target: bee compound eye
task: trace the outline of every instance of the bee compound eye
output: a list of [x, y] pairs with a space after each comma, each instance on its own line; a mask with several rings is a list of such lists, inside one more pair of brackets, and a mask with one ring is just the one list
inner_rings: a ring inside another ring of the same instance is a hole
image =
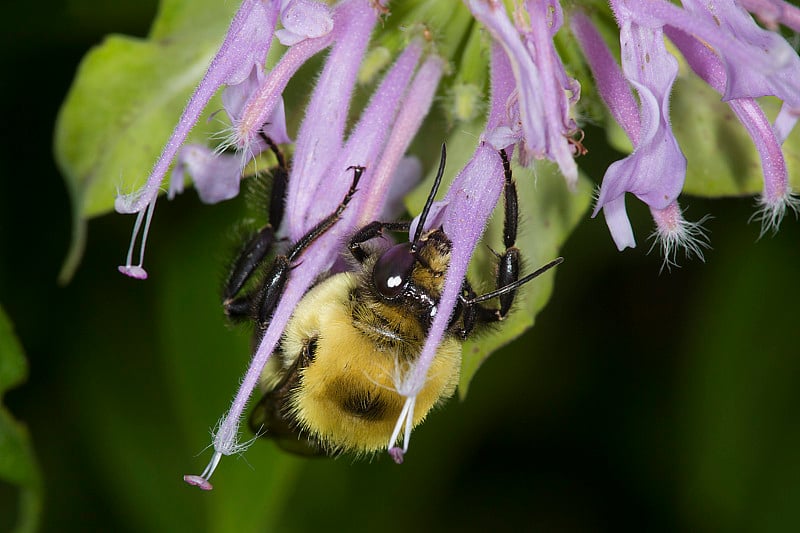
[[414, 256], [411, 252], [411, 243], [403, 243], [392, 247], [385, 252], [377, 261], [373, 269], [373, 281], [380, 294], [387, 298], [394, 298], [401, 294], [407, 283], [416, 260]]

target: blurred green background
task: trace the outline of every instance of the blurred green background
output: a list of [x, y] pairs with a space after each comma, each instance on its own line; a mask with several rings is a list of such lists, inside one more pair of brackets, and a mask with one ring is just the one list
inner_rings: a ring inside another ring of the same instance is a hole
[[[208, 459], [208, 430], [227, 406], [248, 360], [248, 334], [225, 326], [218, 303], [218, 284], [229, 247], [228, 231], [242, 208], [241, 201], [203, 208], [192, 193], [160, 206], [148, 250], [148, 268], [159, 274], [143, 284], [123, 277], [115, 271], [127, 248], [133, 218], [111, 215], [90, 222], [87, 252], [74, 280], [65, 288], [54, 282], [70, 241], [70, 205], [51, 155], [54, 117], [84, 52], [111, 31], [144, 36], [155, 11], [155, 1], [109, 4], [88, 0], [46, 1], [6, 7], [0, 87], [5, 105], [0, 167], [0, 301], [13, 322], [30, 364], [28, 382], [6, 394], [3, 403], [29, 430], [44, 480], [42, 530], [171, 531], [308, 531], [319, 528], [350, 531], [481, 530], [604, 531], [630, 529], [656, 531], [791, 531], [800, 529], [800, 380], [799, 319], [800, 223], [788, 216], [780, 233], [757, 242], [758, 226], [746, 223], [753, 211], [753, 199], [713, 201], [684, 197], [689, 221], [710, 214], [711, 245], [704, 263], [693, 261], [659, 275], [660, 257], [647, 253], [650, 215], [634, 201], [629, 202], [640, 248], [617, 253], [602, 220], [586, 219], [565, 247], [553, 298], [532, 332], [489, 359], [475, 378], [466, 402], [452, 401], [415, 432], [406, 463], [398, 467], [385, 456], [354, 464], [351, 459], [303, 460], [281, 454], [270, 442], [256, 442], [243, 457], [225, 459], [213, 479], [217, 488], [208, 494], [184, 485], [181, 474], [200, 472]], [[602, 150], [600, 132], [588, 131], [590, 154], [582, 163], [596, 181], [614, 155]], [[0, 480], [0, 531], [11, 530], [16, 519], [19, 491]]]

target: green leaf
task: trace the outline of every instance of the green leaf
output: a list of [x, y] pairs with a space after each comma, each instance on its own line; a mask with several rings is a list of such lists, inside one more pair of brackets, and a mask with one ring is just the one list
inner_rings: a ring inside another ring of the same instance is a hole
[[[729, 106], [720, 100], [720, 95], [694, 75], [685, 75], [676, 80], [671, 107], [673, 128], [678, 142], [688, 161], [687, 176], [684, 193], [707, 197], [754, 195], [760, 193], [763, 187], [763, 171], [758, 153], [752, 140]], [[791, 183], [795, 191], [800, 185], [800, 129], [795, 128], [783, 146]], [[773, 98], [764, 98], [759, 101], [769, 117], [774, 118], [779, 110], [779, 102]]]
[[[25, 427], [14, 419], [8, 411], [0, 403], [0, 478], [19, 487], [19, 503], [15, 531], [22, 532], [31, 532], [37, 529], [41, 512], [42, 493], [41, 478], [29, 436]], [[0, 307], [0, 397], [8, 390], [24, 382], [27, 376], [27, 365], [21, 346], [14, 334], [12, 324]]]
[[[79, 261], [85, 243], [85, 219], [111, 211], [117, 191], [130, 192], [143, 183], [166, 142], [190, 95], [201, 78], [222, 40], [236, 7], [236, 2], [164, 0], [149, 37], [144, 39], [121, 36], [110, 36], [85, 56], [58, 116], [55, 133], [55, 157], [67, 184], [73, 207], [73, 241], [69, 259], [61, 275], [62, 280], [68, 279]], [[204, 141], [220, 126], [201, 117], [189, 139]], [[205, 113], [219, 109], [221, 105], [212, 103]]]
[[[591, 198], [592, 184], [582, 176], [575, 191], [570, 191], [556, 166], [548, 162], [538, 162], [532, 171], [513, 164], [514, 177], [517, 183], [520, 207], [520, 223], [517, 244], [522, 253], [524, 274], [531, 272], [558, 256], [558, 251], [588, 209]], [[533, 325], [536, 315], [546, 304], [552, 291], [554, 271], [550, 271], [526, 285], [518, 294], [511, 313], [497, 329], [482, 333], [464, 343], [459, 390], [460, 397], [465, 397], [471, 380], [480, 366], [491, 353], [518, 337]], [[491, 220], [481, 243], [476, 249], [469, 267], [469, 279], [478, 293], [493, 290], [496, 259], [490, 250], [502, 250], [502, 216], [496, 215]], [[454, 177], [465, 165], [474, 152], [476, 136], [466, 134], [460, 129], [447, 140], [448, 156], [447, 170], [440, 190], [445, 191]], [[430, 175], [409, 198], [410, 213], [420, 213], [431, 186], [434, 175]], [[483, 124], [463, 128], [467, 131], [481, 131]]]

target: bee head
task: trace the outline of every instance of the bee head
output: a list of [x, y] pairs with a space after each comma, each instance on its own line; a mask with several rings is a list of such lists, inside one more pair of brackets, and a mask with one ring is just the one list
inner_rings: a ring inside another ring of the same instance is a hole
[[[418, 290], [410, 286], [415, 285], [425, 289], [432, 298], [438, 298], [442, 282], [441, 278], [449, 263], [450, 249], [450, 241], [441, 229], [435, 229], [423, 233], [427, 219], [442, 179], [446, 160], [446, 149], [443, 143], [439, 168], [425, 205], [418, 219], [412, 241], [395, 245], [384, 251], [372, 267], [372, 285], [383, 300], [394, 301], [405, 295], [417, 300], [421, 297]], [[422, 303], [435, 307], [435, 300]]]

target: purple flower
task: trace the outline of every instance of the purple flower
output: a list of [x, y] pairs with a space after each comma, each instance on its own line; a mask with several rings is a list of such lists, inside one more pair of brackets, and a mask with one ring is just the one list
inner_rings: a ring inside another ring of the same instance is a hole
[[[159, 189], [168, 168], [200, 114], [216, 91], [223, 85], [233, 85], [243, 82], [250, 74], [253, 68], [263, 64], [271, 43], [280, 5], [277, 1], [244, 0], [233, 20], [221, 47], [213, 59], [205, 75], [187, 104], [173, 133], [161, 154], [144, 186], [134, 193], [118, 196], [115, 203], [116, 210], [121, 213], [138, 213], [125, 265], [119, 267], [120, 272], [138, 279], [146, 279], [147, 273], [142, 266], [147, 234]], [[138, 266], [131, 264], [135, 242], [144, 219], [144, 225]]]
[[[726, 72], [723, 101], [738, 98], [753, 98], [763, 96], [776, 96], [784, 102], [779, 136], [783, 140], [788, 134], [790, 121], [797, 119], [800, 114], [800, 58], [791, 46], [778, 33], [760, 28], [740, 5], [733, 0], [711, 0], [701, 3], [695, 0], [684, 0], [682, 9], [663, 0], [654, 0], [644, 3], [632, 1], [627, 3], [631, 15], [641, 24], [663, 27], [670, 27], [699, 39], [718, 56]], [[785, 13], [797, 16], [797, 11], [774, 1], [775, 6], [785, 6]]]
[[[427, 222], [429, 228], [441, 222], [444, 231], [452, 242], [451, 256], [441, 297], [420, 356], [408, 371], [398, 376], [395, 387], [406, 399], [403, 409], [388, 443], [389, 453], [397, 463], [401, 463], [409, 445], [416, 397], [425, 383], [437, 349], [442, 340], [457, 302], [457, 298], [462, 288], [471, 256], [483, 233], [488, 220], [496, 206], [504, 186], [503, 163], [497, 150], [488, 143], [481, 142], [470, 161], [454, 180], [439, 207], [439, 211], [434, 219]], [[402, 447], [395, 446], [402, 432]]]
[[207, 204], [213, 204], [236, 197], [239, 192], [242, 167], [242, 158], [236, 155], [220, 154], [203, 145], [191, 144], [185, 146], [180, 150], [171, 176], [168, 197], [170, 201], [175, 195], [183, 192], [186, 172], [190, 175], [201, 201]]
[[[201, 201], [211, 204], [230, 199], [238, 195], [243, 170], [250, 160], [267, 148], [265, 143], [261, 142], [246, 154], [228, 155], [218, 150], [213, 150], [203, 145], [195, 144], [184, 146], [178, 153], [170, 182], [168, 198], [172, 199], [176, 194], [183, 192], [186, 170], [190, 176]], [[262, 68], [254, 66], [249, 77], [237, 84], [226, 87], [222, 94], [223, 107], [231, 122], [239, 121], [246, 99], [264, 82], [265, 76]], [[290, 139], [286, 130], [284, 105], [281, 99], [270, 120], [261, 130], [276, 144], [289, 143]]]
[[736, 98], [775, 96], [781, 99], [795, 116], [800, 114], [800, 58], [786, 40], [777, 33], [760, 28], [745, 10], [732, 0], [706, 0], [702, 3], [695, 0], [683, 0], [684, 10], [664, 9], [665, 19], [664, 24], [708, 42], [722, 61], [726, 74], [724, 101]]
[[[222, 93], [222, 99], [223, 107], [232, 124], [242, 120], [246, 104], [253, 93], [267, 83], [267, 77], [262, 66], [254, 66], [249, 77], [237, 84], [227, 86]], [[280, 98], [267, 121], [262, 126], [261, 130], [277, 144], [287, 143], [291, 141], [287, 132], [285, 118], [285, 111], [282, 97]], [[255, 154], [242, 154], [244, 155], [255, 156]]]
[[796, 32], [800, 32], [800, 8], [782, 0], [739, 0], [739, 4], [752, 13], [753, 13], [771, 30], [777, 30], [779, 24], [783, 24]]
[[[788, 207], [797, 214], [798, 206], [798, 198], [792, 194], [789, 184], [788, 172], [781, 148], [782, 140], [755, 99], [749, 97], [729, 99], [727, 103], [749, 133], [760, 155], [764, 180], [764, 189], [759, 199], [760, 209], [756, 215], [762, 222], [762, 235], [769, 230], [776, 231]], [[698, 40], [675, 28], [667, 27], [666, 33], [682, 54], [693, 71], [718, 92], [723, 93], [726, 82], [726, 71], [719, 57]]]
[[[707, 3], [688, 0], [682, 2], [687, 10], [698, 16], [710, 20], [735, 37], [745, 51], [756, 59], [754, 72], [736, 60], [732, 50], [717, 47], [715, 55], [701, 49], [702, 44], [679, 29], [667, 28], [669, 37], [679, 48], [693, 70], [712, 87], [721, 93], [752, 138], [761, 158], [764, 178], [764, 188], [759, 200], [759, 209], [755, 216], [762, 224], [762, 235], [771, 230], [776, 231], [787, 209], [798, 212], [800, 199], [792, 193], [788, 180], [788, 173], [781, 146], [800, 117], [800, 58], [787, 41], [777, 33], [760, 28], [745, 10], [731, 0], [717, 0]], [[754, 98], [767, 95], [776, 96], [783, 101], [782, 109], [772, 126]], [[797, 9], [784, 11], [797, 17]]]
[[317, 38], [327, 35], [333, 29], [334, 23], [329, 9], [325, 4], [312, 0], [290, 0], [282, 2], [281, 15], [281, 21], [283, 28], [276, 31], [275, 35], [284, 46], [291, 46], [303, 40]]
[[[138, 279], [145, 279], [147, 274], [142, 265], [147, 233], [158, 192], [166, 172], [207, 103], [220, 87], [228, 86], [226, 109], [233, 123], [233, 131], [229, 139], [219, 150], [234, 145], [243, 155], [240, 167], [244, 166], [248, 158], [260, 153], [265, 147], [257, 134], [266, 124], [280, 140], [286, 140], [281, 93], [289, 79], [307, 59], [330, 44], [330, 34], [314, 37], [327, 27], [322, 12], [325, 8], [316, 2], [293, 0], [284, 4], [277, 0], [244, 0], [231, 25], [224, 41], [186, 107], [177, 125], [143, 187], [134, 193], [118, 196], [115, 203], [116, 210], [121, 213], [138, 213], [125, 266], [119, 266], [120, 272]], [[207, 159], [205, 170], [200, 168], [204, 163], [198, 151], [183, 152], [190, 159], [181, 163], [194, 171], [194, 178], [200, 180], [200, 187], [207, 190], [209, 186], [204, 182], [216, 168], [226, 173], [222, 180], [227, 184], [209, 197], [221, 199], [232, 194], [238, 187], [232, 165]], [[275, 30], [279, 13], [283, 7], [284, 23], [290, 27], [295, 45], [290, 48], [276, 67], [265, 77], [261, 73]], [[132, 264], [132, 256], [138, 232], [145, 220], [138, 266]], [[173, 193], [181, 189], [182, 172], [179, 168], [175, 181], [171, 187]], [[304, 9], [312, 13], [304, 27], [297, 12]]]
[[[596, 206], [595, 215], [602, 209], [613, 238], [619, 250], [636, 245], [624, 205], [624, 193], [631, 192], [650, 206], [667, 263], [671, 263], [676, 243], [697, 256], [705, 243], [703, 234], [696, 225], [683, 221], [677, 201], [685, 177], [686, 162], [671, 131], [669, 117], [669, 97], [677, 71], [677, 62], [663, 45], [664, 33], [674, 42], [694, 71], [721, 94], [748, 130], [761, 156], [766, 186], [760, 200], [762, 232], [777, 227], [787, 208], [797, 211], [798, 202], [788, 186], [788, 176], [780, 146], [800, 116], [800, 58], [779, 34], [760, 28], [746, 12], [732, 0], [695, 1], [685, 0], [682, 8], [665, 1], [615, 0], [611, 3], [619, 25], [622, 50], [622, 73], [617, 67], [608, 49], [585, 14], [573, 13], [572, 26], [596, 80], [599, 94], [633, 143], [634, 151], [630, 156], [611, 165], [605, 175]], [[767, 95], [783, 99], [783, 107], [774, 124], [770, 125], [754, 98]], [[639, 99], [638, 106], [627, 84], [636, 89]]]
[[507, 63], [493, 57], [493, 68], [507, 70], [515, 81], [515, 90], [509, 95], [505, 105], [509, 120], [497, 130], [487, 132], [487, 139], [502, 144], [513, 139], [520, 144], [520, 160], [524, 164], [533, 159], [547, 159], [556, 162], [570, 186], [574, 186], [577, 180], [577, 167], [573, 158], [578, 149], [570, 138], [579, 131], [569, 113], [580, 95], [579, 84], [567, 75], [552, 42], [553, 37], [562, 24], [562, 12], [558, 1], [528, 0], [516, 12], [513, 25], [502, 3], [495, 0], [465, 0], [475, 18], [487, 28], [493, 39], [505, 52]]
[[[306, 116], [313, 117], [301, 124], [295, 148], [287, 194], [285, 224], [289, 238], [295, 240], [300, 238], [308, 228], [306, 224], [307, 210], [311, 205], [307, 195], [320, 187], [331, 163], [342, 148], [350, 101], [358, 70], [378, 15], [374, 9], [364, 9], [363, 2], [350, 2], [337, 6], [334, 29], [335, 42], [316, 84], [306, 111]], [[317, 220], [326, 215], [317, 213]]]
[[[239, 117], [233, 121], [230, 134], [223, 147], [233, 147], [246, 154], [256, 153], [257, 146], [261, 143], [260, 134], [265, 124], [269, 124], [272, 116], [281, 104], [283, 91], [290, 80], [301, 66], [306, 63], [309, 59], [330, 45], [336, 35], [332, 31], [324, 35], [317, 37], [303, 39], [295, 42], [286, 52], [279, 62], [267, 75], [262, 83], [250, 93], [244, 103]], [[334, 14], [334, 25], [337, 18]]]
[[[505, 179], [502, 160], [497, 151], [516, 143], [512, 140], [500, 142], [498, 131], [508, 125], [507, 103], [509, 94], [514, 90], [514, 80], [507, 67], [507, 57], [498, 45], [492, 47], [491, 104], [485, 133], [472, 158], [453, 181], [445, 197], [440, 201], [434, 202], [426, 220], [427, 229], [441, 227], [451, 240], [452, 245], [450, 261], [445, 278], [444, 288], [437, 307], [437, 313], [433, 320], [420, 356], [412, 367], [396, 377], [395, 389], [407, 399], [387, 445], [390, 455], [397, 464], [402, 463], [410, 443], [416, 397], [424, 385], [438, 346], [442, 341], [451, 316], [455, 309], [458, 295], [462, 289], [469, 262], [503, 190]], [[410, 237], [416, 232], [417, 218], [410, 227]], [[502, 145], [498, 146], [488, 141], [490, 137]], [[402, 433], [402, 447], [396, 445]]]
[[[635, 146], [633, 153], [624, 159], [613, 163], [608, 169], [602, 183], [593, 216], [602, 209], [612, 236], [619, 250], [635, 246], [635, 239], [625, 208], [625, 193], [630, 192], [656, 210], [663, 210], [675, 202], [683, 186], [686, 169], [686, 161], [672, 133], [669, 117], [669, 95], [678, 70], [677, 60], [665, 49], [661, 27], [651, 28], [637, 23], [625, 5], [614, 3], [614, 7], [620, 27], [620, 41], [622, 49], [622, 74], [609, 59], [610, 54], [589, 22], [580, 14], [575, 17], [573, 27], [598, 82], [598, 90], [612, 112]], [[631, 112], [635, 105], [630, 89], [620, 79], [621, 74], [637, 90], [639, 97], [638, 114]]]
[[[289, 143], [282, 94], [297, 70], [319, 51], [330, 48], [297, 134], [279, 236], [294, 243], [337, 207], [351, 185], [353, 166], [364, 168], [355, 194], [335, 225], [312, 242], [292, 270], [235, 397], [213, 433], [213, 455], [202, 475], [186, 475], [184, 480], [205, 490], [222, 457], [240, 452], [252, 442], [239, 443], [240, 422], [248, 402], [296, 306], [322, 274], [351, 268], [340, 256], [342, 242], [370, 221], [391, 219], [400, 199], [422, 174], [418, 160], [405, 155], [433, 101], [448, 60], [430, 52], [430, 44], [411, 35], [361, 113], [357, 123], [348, 130], [354, 88], [377, 21], [385, 9], [386, 0], [341, 0], [331, 7], [317, 0], [244, 0], [227, 35], [144, 186], [137, 193], [117, 197], [117, 211], [138, 214], [123, 274], [142, 279], [148, 277], [142, 266], [145, 243], [160, 186], [174, 159], [168, 197], [180, 193], [190, 177], [203, 203], [219, 202], [238, 195], [244, 167], [268, 147], [264, 135], [277, 144]], [[570, 25], [592, 71], [598, 92], [632, 143], [634, 152], [608, 167], [599, 190], [593, 216], [602, 211], [618, 250], [637, 245], [624, 203], [628, 192], [647, 204], [655, 224], [655, 236], [667, 267], [675, 264], [678, 249], [700, 257], [708, 242], [701, 223], [685, 221], [678, 200], [686, 176], [687, 162], [671, 129], [670, 98], [679, 64], [664, 42], [669, 38], [694, 72], [722, 96], [748, 131], [760, 156], [765, 180], [759, 210], [763, 232], [777, 227], [787, 209], [797, 212], [800, 202], [790, 189], [782, 145], [800, 117], [800, 57], [773, 28], [778, 24], [800, 27], [800, 10], [779, 0], [682, 0], [681, 7], [665, 0], [609, 0], [619, 28], [621, 65], [616, 61], [587, 14], [578, 7], [569, 13]], [[416, 403], [457, 304], [471, 258], [502, 193], [505, 179], [500, 149], [527, 165], [542, 158], [554, 162], [572, 188], [579, 178], [575, 157], [585, 151], [575, 136], [582, 133], [572, 114], [582, 91], [577, 81], [569, 76], [553, 42], [565, 19], [559, 0], [519, 0], [510, 14], [501, 0], [466, 0], [461, 14], [467, 22], [470, 12], [491, 37], [490, 73], [491, 93], [487, 122], [470, 162], [459, 172], [443, 200], [434, 203], [426, 221], [428, 228], [441, 227], [453, 243], [443, 291], [420, 355], [411, 365], [397, 370], [393, 385], [406, 400], [386, 448], [395, 461], [402, 462], [410, 442]], [[182, 144], [210, 98], [223, 86], [222, 103], [230, 124], [219, 147]], [[778, 96], [784, 106], [771, 124], [755, 99], [767, 95]], [[273, 36], [288, 48], [275, 67], [265, 72], [264, 64]], [[138, 265], [132, 263], [138, 231], [143, 230]], [[757, 14], [770, 29], [759, 28], [744, 7]]]
[[701, 225], [711, 217], [705, 216], [696, 222], [685, 221], [677, 201], [662, 209], [649, 208], [656, 226], [652, 235], [653, 241], [653, 247], [660, 246], [662, 258], [663, 258], [662, 269], [678, 265], [677, 258], [678, 251], [682, 249], [687, 259], [696, 257], [703, 261], [703, 250], [709, 247], [707, 233]]
[[[430, 106], [444, 67], [443, 59], [430, 55], [417, 70], [423, 47], [412, 42], [399, 57], [375, 92], [350, 136], [343, 144], [335, 143], [328, 145], [325, 152], [316, 154], [319, 161], [329, 161], [328, 166], [318, 173], [318, 182], [294, 199], [307, 215], [299, 220], [300, 227], [296, 229], [290, 219], [283, 230], [288, 234], [304, 234], [323, 217], [335, 209], [352, 181], [352, 165], [365, 166], [358, 190], [339, 222], [306, 249], [301, 262], [293, 268], [283, 293], [230, 408], [220, 421], [213, 437], [214, 452], [211, 461], [201, 475], [188, 475], [184, 477], [187, 482], [207, 490], [211, 488], [209, 481], [222, 456], [240, 452], [249, 444], [238, 441], [240, 421], [249, 398], [257, 385], [264, 366], [274, 350], [295, 307], [321, 273], [336, 268], [341, 242], [367, 220], [376, 219], [390, 197], [392, 178], [402, 174], [408, 177], [408, 173], [400, 167], [401, 158], [413, 138]], [[310, 140], [321, 138], [330, 132], [330, 123], [319, 120], [312, 98], [296, 144], [311, 146]], [[359, 65], [361, 54], [351, 49], [350, 53], [332, 53], [327, 62], [346, 72], [353, 70], [353, 65], [342, 63], [346, 61]], [[359, 0], [349, 3], [355, 9], [374, 9], [365, 2]], [[348, 99], [353, 87], [336, 92], [340, 97]], [[337, 102], [339, 106], [348, 104], [345, 100]], [[357, 39], [353, 46], [361, 46]], [[326, 83], [324, 75], [319, 82]], [[329, 108], [329, 112], [339, 111]]]

